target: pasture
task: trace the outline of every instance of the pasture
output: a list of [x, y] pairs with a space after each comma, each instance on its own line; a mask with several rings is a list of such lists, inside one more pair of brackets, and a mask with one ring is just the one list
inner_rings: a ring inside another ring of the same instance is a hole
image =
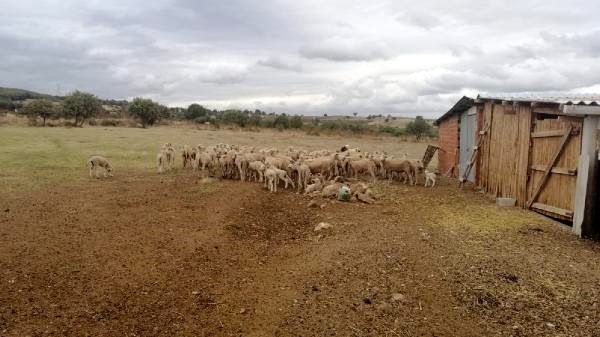
[[[536, 214], [516, 208], [500, 208], [472, 189], [459, 189], [454, 181], [440, 178], [436, 189], [379, 181], [374, 187], [378, 202], [371, 205], [316, 199], [322, 207], [308, 208], [310, 198], [285, 190], [269, 194], [260, 184], [230, 180], [200, 179], [189, 170], [181, 170], [181, 159], [177, 157], [177, 170], [157, 175], [154, 160], [160, 144], [172, 141], [180, 151], [182, 144], [233, 144], [334, 150], [345, 144], [420, 159], [427, 143], [400, 143], [393, 137], [310, 136], [300, 133], [270, 131], [200, 130], [190, 127], [161, 127], [146, 129], [90, 127], [82, 128], [36, 128], [0, 126], [0, 304], [0, 336], [334, 336], [600, 336], [600, 245], [574, 237], [560, 226]], [[89, 179], [85, 162], [90, 154], [106, 155], [116, 168], [113, 179]], [[322, 221], [333, 224], [331, 229], [315, 232], [313, 226]]]

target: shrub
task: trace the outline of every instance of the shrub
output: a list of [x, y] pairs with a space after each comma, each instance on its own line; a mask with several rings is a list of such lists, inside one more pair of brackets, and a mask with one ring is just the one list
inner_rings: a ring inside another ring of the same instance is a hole
[[115, 127], [118, 126], [122, 126], [122, 122], [120, 120], [110, 119], [103, 119], [100, 121], [100, 125], [103, 126], [111, 126]]
[[291, 118], [289, 122], [289, 126], [294, 129], [299, 129], [303, 127], [303, 120], [301, 116], [297, 116], [297, 115]]

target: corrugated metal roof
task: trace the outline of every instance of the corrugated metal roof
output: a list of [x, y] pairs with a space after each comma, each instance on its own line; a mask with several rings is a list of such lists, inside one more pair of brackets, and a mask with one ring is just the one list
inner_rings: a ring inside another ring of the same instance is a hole
[[532, 103], [536, 102], [543, 103], [558, 104], [562, 105], [562, 111], [566, 113], [583, 115], [586, 114], [600, 115], [600, 94], [576, 95], [525, 95], [495, 94], [479, 94], [476, 100], [468, 97], [464, 96], [448, 111], [433, 123], [437, 125], [448, 117], [466, 110], [475, 104], [488, 100], [513, 102]]
[[448, 117], [456, 113], [460, 113], [467, 110], [474, 105], [474, 99], [470, 98], [466, 96], [463, 96], [453, 107], [435, 121], [434, 124], [437, 125], [442, 121]]
[[478, 99], [487, 100], [499, 100], [517, 102], [532, 102], [549, 103], [569, 105], [585, 105], [596, 106], [600, 105], [600, 95], [595, 94], [593, 95], [552, 95], [548, 96], [538, 95], [490, 95], [484, 94], [486, 95], [478, 95]]

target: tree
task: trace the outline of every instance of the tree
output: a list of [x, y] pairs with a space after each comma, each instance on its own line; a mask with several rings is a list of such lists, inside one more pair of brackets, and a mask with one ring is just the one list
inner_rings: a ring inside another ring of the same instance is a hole
[[189, 120], [194, 120], [200, 117], [205, 117], [208, 113], [207, 109], [206, 109], [202, 106], [196, 103], [192, 103], [188, 108], [185, 114], [185, 118]]
[[432, 130], [432, 126], [421, 116], [417, 116], [414, 120], [409, 122], [406, 126], [406, 133], [415, 136], [417, 141], [420, 141], [424, 135], [430, 134]]
[[134, 116], [140, 119], [143, 128], [145, 128], [149, 125], [153, 125], [160, 117], [160, 105], [154, 102], [150, 99], [140, 98], [142, 97], [136, 97], [132, 102], [129, 107], [129, 112]]
[[354, 117], [357, 117], [357, 112], [355, 112], [353, 113]]
[[75, 125], [83, 125], [86, 118], [92, 117], [101, 110], [101, 103], [95, 95], [77, 90], [76, 91], [65, 97], [63, 109], [65, 116], [75, 118]]
[[56, 116], [56, 111], [51, 101], [44, 99], [36, 99], [29, 102], [26, 106], [24, 110], [25, 114], [31, 119], [29, 120], [35, 121], [39, 115], [43, 120], [43, 125], [45, 127], [46, 119], [51, 117]]

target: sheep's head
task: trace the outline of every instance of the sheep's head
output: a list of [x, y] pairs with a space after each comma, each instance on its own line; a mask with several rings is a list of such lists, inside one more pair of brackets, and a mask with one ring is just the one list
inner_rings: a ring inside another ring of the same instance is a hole
[[416, 160], [418, 161], [415, 161], [417, 170], [420, 172], [424, 170], [424, 168], [423, 164], [420, 160]]

